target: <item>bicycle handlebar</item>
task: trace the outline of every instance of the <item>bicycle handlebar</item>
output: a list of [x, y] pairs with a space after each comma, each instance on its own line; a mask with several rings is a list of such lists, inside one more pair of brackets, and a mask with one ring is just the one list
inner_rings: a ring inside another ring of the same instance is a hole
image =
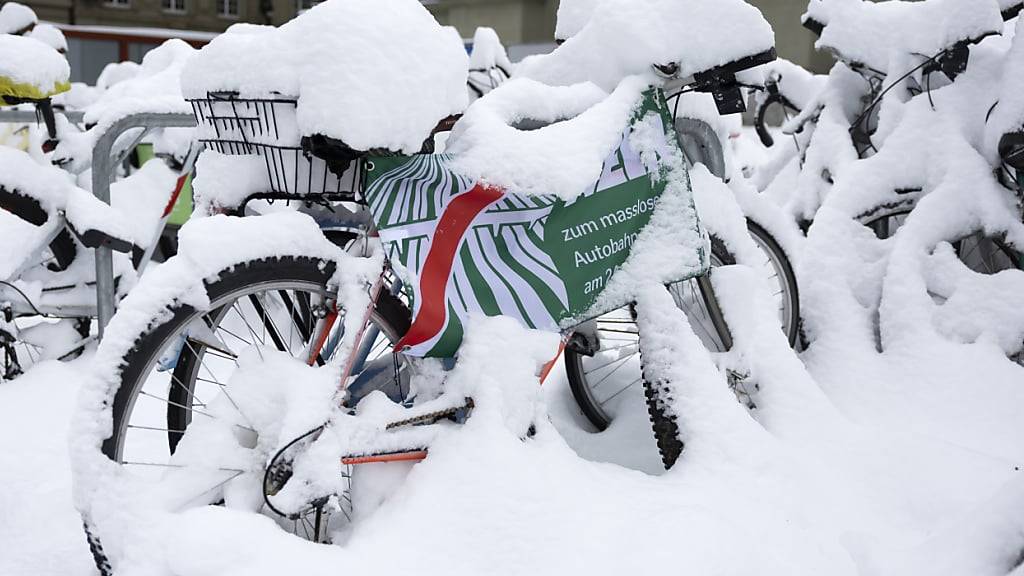
[[802, 21], [802, 26], [813, 33], [817, 36], [821, 36], [825, 27], [825, 24], [811, 17], [808, 17]]
[[1002, 10], [1002, 16], [1004, 21], [1008, 21], [1018, 16], [1020, 12], [1024, 9], [1024, 1], [1020, 1]]
[[774, 139], [768, 130], [765, 121], [767, 112], [773, 105], [780, 104], [785, 108], [798, 112], [801, 110], [779, 91], [777, 85], [771, 84], [766, 87], [769, 95], [759, 104], [755, 120], [755, 129], [762, 144], [766, 147], [772, 147], [774, 144]]

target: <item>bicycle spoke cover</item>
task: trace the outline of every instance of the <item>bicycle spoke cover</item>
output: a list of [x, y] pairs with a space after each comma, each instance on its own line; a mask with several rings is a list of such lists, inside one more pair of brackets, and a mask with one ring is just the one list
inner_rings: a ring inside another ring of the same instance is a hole
[[[679, 162], [680, 154], [659, 154], [658, 164], [662, 170], [649, 171], [629, 142], [636, 122], [653, 113], [660, 120], [662, 141], [656, 143], [656, 150], [679, 146], [666, 111], [649, 92], [616, 149], [605, 160], [602, 175], [592, 188], [568, 203], [554, 195], [519, 195], [468, 179], [453, 170], [448, 154], [374, 157], [367, 169], [366, 198], [383, 243], [412, 298], [413, 325], [395, 348], [417, 356], [448, 357], [454, 355], [462, 339], [464, 321], [470, 313], [511, 316], [530, 328], [558, 331], [560, 327], [616, 309], [627, 302], [615, 302], [598, 311], [593, 306], [615, 271], [626, 260], [639, 233], [648, 222], [667, 183], [662, 176], [667, 162]], [[703, 273], [701, 268], [688, 271], [681, 280]], [[679, 222], [698, 222], [695, 217], [680, 217]]]

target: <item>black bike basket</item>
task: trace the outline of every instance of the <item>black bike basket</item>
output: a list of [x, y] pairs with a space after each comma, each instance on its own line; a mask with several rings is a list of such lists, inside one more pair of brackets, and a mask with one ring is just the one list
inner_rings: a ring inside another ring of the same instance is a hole
[[264, 161], [270, 185], [269, 192], [282, 198], [299, 197], [332, 197], [350, 195], [353, 188], [351, 178], [340, 176], [330, 169], [327, 162], [306, 150], [296, 122], [297, 100], [291, 97], [243, 98], [232, 92], [210, 92], [206, 98], [189, 99], [199, 128], [199, 140], [208, 148], [223, 154], [260, 156]]

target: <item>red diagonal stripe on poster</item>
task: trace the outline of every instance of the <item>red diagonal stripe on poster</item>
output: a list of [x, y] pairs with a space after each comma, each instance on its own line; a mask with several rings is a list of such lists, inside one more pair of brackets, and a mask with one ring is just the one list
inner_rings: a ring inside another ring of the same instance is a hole
[[416, 317], [408, 332], [395, 346], [396, 351], [419, 345], [430, 340], [444, 328], [447, 314], [446, 288], [459, 247], [467, 230], [479, 213], [503, 195], [503, 190], [478, 183], [474, 188], [458, 196], [450, 202], [439, 219], [419, 280], [420, 307]]

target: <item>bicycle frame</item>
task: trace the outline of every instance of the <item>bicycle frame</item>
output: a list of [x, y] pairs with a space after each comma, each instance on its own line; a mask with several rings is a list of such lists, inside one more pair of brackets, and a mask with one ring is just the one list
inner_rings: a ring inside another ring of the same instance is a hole
[[[668, 130], [677, 136], [677, 141], [689, 165], [699, 162], [707, 165], [719, 177], [725, 177], [725, 163], [722, 145], [713, 129], [707, 123], [691, 119], [678, 119]], [[361, 321], [343, 364], [338, 367], [338, 398], [344, 398], [352, 375], [360, 372], [360, 368], [366, 361], [370, 346], [377, 338], [377, 331], [369, 324], [378, 296], [388, 283], [391, 267], [386, 264], [380, 274], [367, 289], [371, 297], [365, 310], [349, 312], [355, 314], [361, 313]], [[339, 313], [336, 302], [329, 302], [330, 312], [318, 321], [305, 356], [309, 364], [315, 364], [318, 358], [330, 356], [335, 350], [342, 335], [335, 333]], [[428, 452], [424, 446], [411, 446], [407, 451], [393, 452], [386, 454], [345, 458], [342, 463], [351, 464], [421, 460]], [[570, 335], [574, 333], [576, 327], [569, 327], [561, 330], [560, 344], [550, 360], [541, 367], [537, 375], [542, 383], [548, 376], [564, 350]], [[368, 242], [356, 241], [347, 246], [347, 253], [357, 256], [368, 256]], [[377, 225], [371, 222], [360, 230], [362, 239], [378, 237]], [[706, 291], [710, 289], [710, 280], [704, 272], [696, 277]], [[659, 109], [668, 110], [663, 91], [657, 91], [655, 99], [661, 103]], [[360, 197], [365, 199], [365, 190], [359, 190]], [[398, 290], [399, 284], [393, 284], [391, 289]], [[396, 356], [401, 351], [392, 351]], [[361, 162], [370, 162], [364, 158]], [[322, 229], [326, 222], [321, 222]]]

